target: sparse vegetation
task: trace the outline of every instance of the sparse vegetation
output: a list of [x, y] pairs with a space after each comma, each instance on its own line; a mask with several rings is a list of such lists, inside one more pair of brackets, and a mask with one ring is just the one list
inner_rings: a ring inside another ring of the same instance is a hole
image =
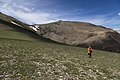
[[88, 58], [87, 54], [86, 49], [77, 47], [68, 46], [55, 44], [51, 43], [41, 42], [37, 42], [33, 41], [33, 42], [26, 41], [12, 40], [0, 39], [0, 78], [1, 80], [8, 79], [13, 80], [11, 79], [20, 80], [113, 80], [119, 80], [120, 78], [120, 66], [119, 68], [120, 62], [120, 54], [107, 52], [102, 51], [94, 50], [92, 58]]

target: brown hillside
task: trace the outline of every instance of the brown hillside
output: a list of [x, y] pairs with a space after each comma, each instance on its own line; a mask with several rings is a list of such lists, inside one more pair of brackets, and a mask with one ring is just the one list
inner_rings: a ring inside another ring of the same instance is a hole
[[37, 24], [33, 26], [39, 26], [37, 33], [37, 34], [42, 35], [42, 36], [58, 42], [63, 43], [70, 45], [86, 47], [88, 47], [88, 45], [91, 45], [93, 48], [103, 50], [109, 51], [120, 52], [120, 34], [113, 30], [108, 28], [106, 28], [102, 26], [98, 26], [90, 23], [78, 22], [63, 21], [60, 21], [56, 22], [48, 24], [39, 25]]

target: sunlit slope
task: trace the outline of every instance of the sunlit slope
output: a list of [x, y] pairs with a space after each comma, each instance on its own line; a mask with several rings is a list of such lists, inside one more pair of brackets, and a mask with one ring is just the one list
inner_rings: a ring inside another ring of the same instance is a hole
[[16, 79], [25, 80], [61, 80], [59, 79], [66, 80], [112, 80], [110, 79], [116, 80], [120, 80], [120, 66], [119, 68], [120, 62], [120, 54], [116, 53], [105, 52], [103, 51], [93, 50], [93, 54], [92, 58], [88, 58], [87, 52], [87, 48], [83, 48], [68, 46], [57, 44], [42, 42], [30, 42], [26, 41], [12, 40], [0, 39], [0, 79], [2, 80], [7, 79], [14, 80], [12, 79], [18, 80]]

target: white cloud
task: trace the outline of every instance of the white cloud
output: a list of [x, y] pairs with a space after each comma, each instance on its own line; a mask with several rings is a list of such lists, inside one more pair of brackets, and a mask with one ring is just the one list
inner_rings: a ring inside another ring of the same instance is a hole
[[120, 16], [120, 13], [117, 14]]
[[[51, 10], [54, 12], [48, 11], [49, 12], [38, 11], [34, 11], [37, 9], [32, 5], [34, 4], [29, 2], [27, 3], [24, 1], [28, 1], [30, 0], [18, 0], [15, 2], [13, 0], [0, 0], [0, 12], [2, 12], [9, 15], [14, 17], [26, 23], [31, 24], [37, 24], [44, 23], [53, 22], [58, 20], [73, 21], [71, 20], [78, 21], [87, 22], [92, 23], [97, 25], [101, 25], [105, 26], [104, 25], [108, 27], [111, 27], [111, 26], [107, 25], [108, 24], [112, 24], [116, 25], [120, 24], [120, 21], [119, 16], [115, 17], [108, 17], [113, 13], [108, 14], [100, 15], [87, 16], [83, 14], [91, 13], [86, 11], [85, 11], [81, 9], [78, 9], [64, 12], [60, 12], [58, 11], [60, 10], [56, 9]], [[42, 7], [40, 8], [50, 5], [49, 1], [47, 0], [41, 0], [39, 1], [40, 3], [39, 7]], [[18, 1], [22, 2], [21, 3], [22, 4], [23, 2], [23, 5], [18, 4], [20, 3], [16, 3]], [[115, 30], [120, 32], [119, 27]], [[27, 5], [31, 5], [31, 7], [25, 6]], [[114, 27], [113, 25], [112, 28], [114, 28]], [[94, 11], [95, 10], [91, 11], [94, 12]], [[117, 14], [120, 15], [120, 13]], [[77, 15], [79, 16], [76, 16]]]
[[113, 30], [118, 31], [116, 32], [120, 33], [120, 28], [113, 28]]
[[16, 11], [18, 12], [13, 12], [15, 16], [16, 16], [21, 19], [27, 22], [28, 23], [42, 23], [50, 20], [48, 19], [50, 15], [51, 14], [42, 12], [40, 13], [41, 12], [37, 13], [33, 12], [35, 13], [30, 12], [26, 13], [22, 11]]
[[25, 22], [29, 24], [36, 23], [36, 24], [39, 23], [45, 23], [53, 21], [54, 19], [51, 19], [51, 15], [53, 18], [55, 18], [55, 14], [53, 17], [53, 14], [46, 12], [42, 12], [38, 11], [40, 12], [34, 11], [33, 12], [34, 9], [33, 8], [29, 9], [28, 7], [18, 5], [13, 2], [8, 1], [10, 2], [0, 1], [1, 5], [0, 6], [0, 11], [11, 16], [16, 17], [16, 18]]

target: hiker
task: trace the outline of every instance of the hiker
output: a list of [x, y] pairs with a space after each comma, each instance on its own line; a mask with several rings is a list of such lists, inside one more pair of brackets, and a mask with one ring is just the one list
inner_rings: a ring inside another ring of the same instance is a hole
[[92, 55], [92, 49], [89, 45], [88, 49], [88, 53], [90, 59]]

